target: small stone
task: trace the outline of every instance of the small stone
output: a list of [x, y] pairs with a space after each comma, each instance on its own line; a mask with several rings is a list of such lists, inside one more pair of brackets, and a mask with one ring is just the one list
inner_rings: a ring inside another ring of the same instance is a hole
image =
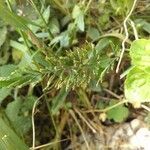
[[133, 120], [133, 122], [132, 120], [130, 124], [133, 130], [137, 129], [140, 125], [141, 124], [140, 120], [136, 119]]

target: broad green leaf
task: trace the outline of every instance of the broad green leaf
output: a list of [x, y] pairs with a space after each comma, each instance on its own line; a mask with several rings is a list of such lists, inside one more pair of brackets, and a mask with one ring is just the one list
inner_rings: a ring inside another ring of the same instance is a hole
[[130, 54], [132, 62], [132, 65], [135, 65], [142, 68], [145, 67], [150, 67], [150, 40], [142, 39], [138, 40], [137, 40], [132, 43], [130, 50]]
[[22, 69], [29, 66], [32, 68], [34, 67], [33, 63], [32, 62], [32, 57], [29, 51], [28, 52], [28, 48], [24, 45], [18, 42], [11, 40], [10, 42], [10, 46], [18, 50], [20, 50], [18, 51], [22, 53], [22, 58], [18, 66], [19, 67]]
[[2, 118], [1, 116], [0, 118], [0, 150], [29, 150], [29, 148], [17, 135], [6, 123]]
[[59, 109], [63, 107], [65, 103], [64, 103], [69, 92], [69, 90], [66, 91], [66, 88], [63, 87], [63, 89], [62, 87], [57, 96], [52, 99], [52, 104], [51, 111], [53, 115], [57, 114], [59, 111]]
[[[112, 109], [107, 112], [107, 118], [109, 119], [113, 119], [114, 121], [119, 123], [124, 121], [128, 116], [129, 115], [129, 111], [128, 108], [123, 105], [119, 105], [121, 106], [118, 106]], [[109, 106], [111, 106], [117, 103], [117, 101], [112, 101], [114, 100], [111, 101]]]
[[104, 39], [100, 39], [96, 45], [95, 47], [96, 51], [97, 54], [101, 52], [102, 52], [103, 49], [107, 47], [110, 43], [109, 39], [107, 38], [102, 38]]
[[43, 15], [44, 20], [45, 18], [46, 23], [48, 23], [50, 15], [50, 6], [49, 6], [44, 10]]
[[66, 32], [68, 31], [64, 32], [60, 35], [61, 39], [60, 37], [60, 43], [61, 47], [68, 47], [70, 43], [69, 40], [70, 42], [70, 38], [68, 32]]
[[84, 14], [82, 12], [76, 19], [75, 21], [77, 25], [78, 28], [82, 31], [84, 31], [84, 25], [85, 27], [84, 22]]
[[22, 53], [30, 55], [29, 54], [28, 48], [24, 45], [20, 43], [13, 40], [10, 40], [10, 46], [11, 46], [16, 49], [20, 50]]
[[73, 10], [72, 15], [73, 19], [75, 19], [75, 23], [76, 23], [78, 28], [82, 31], [84, 31], [84, 25], [85, 27], [84, 22], [84, 12], [80, 9], [81, 8], [77, 5], [76, 4]]
[[[32, 21], [36, 24], [40, 26], [36, 26], [33, 24], [29, 24], [28, 26], [31, 30], [34, 34], [35, 33], [40, 30], [40, 28], [45, 26], [45, 24], [42, 19], [42, 18], [39, 17], [38, 19]], [[48, 6], [44, 11], [42, 14], [43, 18], [47, 24], [49, 22], [50, 12], [50, 6]]]
[[70, 42], [69, 32], [68, 31], [64, 31], [66, 32], [62, 32], [59, 36], [57, 36], [51, 41], [50, 45], [56, 44], [56, 43], [60, 42], [60, 46], [63, 47], [68, 47], [70, 43], [69, 40]]
[[150, 23], [146, 22], [145, 22], [143, 26], [143, 28], [146, 32], [150, 34]]
[[75, 5], [73, 9], [72, 14], [73, 19], [75, 19], [81, 14], [81, 10], [79, 6], [77, 5]]
[[26, 133], [28, 132], [31, 127], [31, 115], [30, 113], [32, 109], [34, 103], [37, 98], [32, 96], [29, 97], [23, 98], [24, 97], [20, 98], [19, 98], [13, 101], [8, 104], [6, 109], [5, 110], [7, 116], [17, 133], [21, 136], [22, 136]]
[[51, 31], [51, 33], [53, 33], [55, 35], [59, 33], [60, 31], [60, 27], [59, 22], [57, 18], [51, 18], [50, 20], [49, 27]]
[[91, 38], [93, 41], [98, 39], [100, 35], [100, 34], [97, 28], [91, 27], [90, 27], [87, 32], [87, 36]]
[[128, 73], [125, 83], [125, 96], [127, 100], [131, 103], [135, 104], [136, 106], [136, 103], [149, 102], [150, 102], [150, 89], [149, 91], [150, 87], [150, 67], [148, 70], [143, 68], [144, 69], [141, 69], [137, 67], [133, 67], [133, 69]]
[[61, 35], [56, 36], [50, 43], [50, 45], [56, 44], [56, 43], [60, 42], [60, 46], [63, 47], [67, 47], [71, 45], [73, 41], [74, 39], [75, 41], [76, 29], [76, 25], [74, 23], [70, 23], [68, 26], [68, 29], [60, 34]]

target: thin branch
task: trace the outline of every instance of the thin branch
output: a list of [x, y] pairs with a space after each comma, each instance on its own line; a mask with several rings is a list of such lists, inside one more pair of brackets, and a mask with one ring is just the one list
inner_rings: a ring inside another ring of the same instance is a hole
[[105, 88], [103, 90], [108, 93], [114, 97], [118, 99], [121, 99], [122, 97], [109, 90]]
[[125, 51], [125, 44], [129, 36], [128, 30], [127, 27], [127, 22], [131, 15], [135, 7], [137, 0], [134, 0], [132, 7], [129, 13], [126, 17], [123, 23], [124, 28], [125, 32], [125, 37], [122, 43], [122, 49], [119, 60], [117, 65], [116, 72], [117, 73], [118, 73], [121, 62]]

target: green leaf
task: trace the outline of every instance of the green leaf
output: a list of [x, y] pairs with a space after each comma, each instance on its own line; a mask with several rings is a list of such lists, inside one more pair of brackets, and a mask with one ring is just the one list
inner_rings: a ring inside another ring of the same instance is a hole
[[97, 31], [99, 30], [93, 27], [90, 27], [87, 32], [87, 36], [91, 38], [93, 41], [98, 39], [100, 35], [99, 31]]
[[143, 28], [146, 32], [150, 34], [150, 23], [146, 22], [145, 22], [143, 26]]
[[33, 58], [34, 62], [39, 63], [37, 64], [41, 65], [45, 68], [49, 68], [50, 67], [50, 63], [49, 65], [48, 61], [46, 61], [44, 56], [39, 52], [38, 52], [34, 54]]
[[61, 34], [60, 43], [61, 47], [68, 47], [69, 46], [69, 42], [70, 38], [68, 32], [66, 32], [68, 31], [64, 32]]
[[96, 45], [95, 47], [96, 51], [97, 54], [101, 52], [102, 52], [102, 50], [108, 46], [109, 46], [110, 42], [108, 38], [102, 38], [104, 39], [100, 39]]
[[81, 15], [75, 19], [77, 20], [75, 21], [77, 24], [77, 26], [83, 33], [84, 29], [84, 25], [85, 27], [84, 22], [84, 15], [83, 14], [79, 14]]
[[49, 25], [49, 27], [51, 31], [51, 33], [53, 33], [55, 35], [59, 33], [60, 31], [60, 27], [59, 22], [57, 18], [51, 18]]
[[[32, 25], [31, 22], [28, 26], [31, 30], [34, 34], [35, 33], [40, 30], [41, 27], [44, 27], [45, 23], [44, 24], [43, 19], [44, 19], [46, 23], [48, 23], [50, 15], [50, 6], [48, 6], [44, 11], [43, 13], [42, 13], [43, 20], [41, 17], [37, 18], [39, 19], [33, 20], [33, 21]], [[35, 24], [38, 25], [40, 26], [35, 26]]]
[[77, 5], [76, 4], [73, 10], [72, 15], [73, 19], [75, 19], [75, 23], [76, 23], [78, 28], [82, 31], [84, 31], [84, 25], [85, 27], [84, 22], [84, 12], [80, 9], [81, 8]]
[[142, 68], [145, 67], [150, 67], [150, 40], [142, 39], [138, 40], [137, 40], [133, 42], [130, 48], [130, 54], [132, 62], [132, 65], [135, 65]]
[[6, 123], [2, 118], [0, 115], [0, 149], [3, 150], [29, 150], [29, 148], [17, 135]]
[[150, 95], [149, 91], [150, 85], [150, 40], [142, 39], [141, 39], [133, 42], [130, 49], [130, 53], [132, 64], [133, 65], [127, 76], [124, 87], [125, 89], [125, 96], [128, 101], [134, 105], [134, 107], [139, 107], [141, 103], [146, 102], [150, 102]]
[[6, 109], [5, 110], [7, 116], [17, 133], [21, 136], [22, 136], [26, 133], [28, 132], [31, 127], [31, 114], [28, 113], [32, 110], [32, 108], [34, 103], [37, 98], [32, 96], [28, 97], [27, 97], [24, 99], [19, 98], [13, 101], [8, 104]]
[[[121, 106], [118, 106], [112, 109], [107, 112], [107, 118], [109, 119], [113, 119], [114, 121], [119, 123], [124, 121], [128, 116], [129, 115], [129, 111], [128, 108], [123, 105], [119, 105]], [[115, 100], [113, 100], [111, 101], [109, 106], [111, 106], [117, 103], [117, 101]]]
[[7, 77], [11, 75], [17, 68], [17, 66], [12, 64], [7, 64], [9, 65], [4, 65], [0, 67], [0, 77]]
[[26, 74], [24, 75], [20, 73], [20, 74], [16, 72], [17, 75], [14, 74], [13, 76], [5, 77], [1, 77], [0, 80], [0, 88], [7, 87], [7, 88], [14, 87], [18, 86], [20, 89], [23, 85], [24, 86], [30, 83], [36, 83], [40, 81], [41, 79], [41, 78], [40, 74], [35, 74], [37, 73], [33, 74]]
[[128, 73], [125, 83], [125, 96], [126, 98], [129, 102], [134, 104], [139, 103], [146, 102], [150, 102], [150, 90], [149, 92], [150, 86], [150, 68], [146, 69], [141, 69], [137, 67], [133, 67], [133, 69]]
[[75, 5], [73, 9], [72, 14], [73, 19], [75, 19], [81, 14], [81, 10], [79, 6], [77, 5]]
[[19, 67], [22, 69], [26, 67], [29, 67], [29, 65], [32, 69], [34, 66], [32, 60], [32, 55], [31, 57], [29, 50], [28, 52], [28, 48], [24, 45], [18, 42], [11, 40], [10, 42], [10, 46], [11, 46], [16, 49], [20, 51], [18, 52], [21, 52], [23, 55], [21, 61], [18, 66]]
[[49, 6], [44, 10], [43, 15], [43, 17], [46, 22], [47, 23], [48, 23], [50, 15], [50, 6]]
[[95, 80], [91, 80], [91, 82], [89, 84], [89, 89], [92, 91], [97, 92], [101, 92], [102, 90], [101, 85], [97, 84], [97, 81]]
[[21, 77], [17, 76], [19, 77], [6, 78], [2, 77], [4, 78], [0, 78], [0, 88], [7, 87], [7, 88], [11, 87], [16, 86], [18, 81], [19, 81]]
[[63, 107], [64, 105], [64, 101], [65, 101], [67, 96], [69, 92], [69, 90], [65, 90], [67, 89], [62, 87], [57, 96], [52, 99], [52, 106], [51, 110], [53, 115], [57, 114], [59, 111], [59, 109]]

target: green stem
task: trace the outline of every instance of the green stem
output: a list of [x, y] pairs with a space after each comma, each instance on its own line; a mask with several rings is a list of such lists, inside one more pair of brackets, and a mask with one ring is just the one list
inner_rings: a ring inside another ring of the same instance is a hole
[[111, 106], [104, 109], [98, 110], [100, 109], [93, 110], [89, 110], [85, 112], [98, 112], [105, 113], [110, 110], [116, 107], [128, 102], [128, 100], [124, 99], [126, 100], [123, 100]]
[[106, 108], [100, 111], [105, 112], [106, 112], [116, 107], [128, 102], [128, 100], [123, 100], [119, 102], [118, 103]]
[[[56, 124], [51, 112], [51, 109], [49, 103], [47, 99], [47, 97], [46, 93], [44, 93], [45, 101], [47, 106], [48, 112], [49, 110], [49, 115], [52, 121], [54, 128], [56, 132], [56, 136], [58, 133], [58, 132]], [[44, 86], [42, 81], [41, 85], [42, 83], [42, 89], [44, 89]]]
[[51, 113], [51, 109], [47, 100], [47, 98], [45, 98], [46, 103], [49, 113], [49, 115], [52, 121], [54, 128], [56, 132], [57, 135], [57, 129], [55, 121]]
[[84, 105], [86, 105], [87, 108], [92, 108], [88, 98], [84, 90], [80, 88], [81, 89], [77, 89], [76, 91], [78, 95], [80, 100], [82, 101]]
[[21, 30], [18, 31], [22, 37], [25, 44], [27, 48], [31, 55], [32, 53], [29, 46], [24, 34]]
[[6, 0], [7, 5], [11, 12], [13, 11], [11, 4], [9, 0]]

